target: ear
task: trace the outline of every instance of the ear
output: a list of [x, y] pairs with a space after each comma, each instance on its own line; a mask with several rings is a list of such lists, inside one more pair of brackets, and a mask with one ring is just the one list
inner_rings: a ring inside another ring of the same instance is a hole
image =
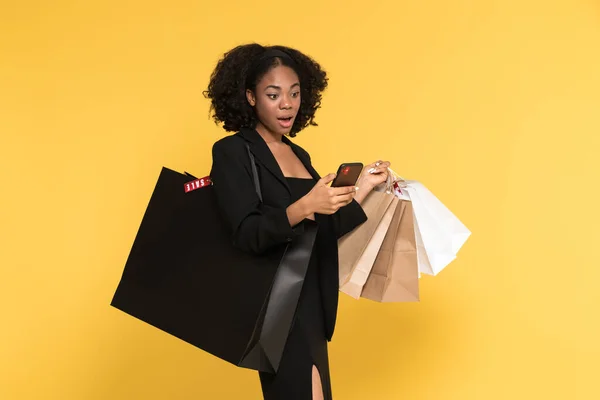
[[247, 89], [246, 92], [246, 97], [249, 104], [253, 107], [256, 105], [256, 99], [254, 94], [251, 89]]

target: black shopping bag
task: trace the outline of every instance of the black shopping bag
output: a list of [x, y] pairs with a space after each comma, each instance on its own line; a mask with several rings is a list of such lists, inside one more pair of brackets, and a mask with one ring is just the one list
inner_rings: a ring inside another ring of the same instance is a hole
[[276, 247], [259, 256], [243, 252], [234, 247], [217, 208], [215, 195], [208, 179], [202, 180], [163, 168], [142, 220], [111, 305], [120, 310], [237, 366], [268, 372], [276, 372], [291, 326], [316, 236], [317, 226], [313, 220], [305, 220], [304, 234], [293, 242]]

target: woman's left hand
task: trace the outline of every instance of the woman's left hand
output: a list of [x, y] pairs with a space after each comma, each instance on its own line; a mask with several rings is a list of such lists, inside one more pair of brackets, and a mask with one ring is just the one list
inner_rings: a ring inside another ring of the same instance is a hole
[[357, 192], [357, 197], [361, 199], [376, 186], [386, 181], [388, 177], [388, 167], [392, 164], [388, 161], [384, 161], [380, 160], [379, 161], [366, 165], [363, 170], [356, 184], [359, 189]]

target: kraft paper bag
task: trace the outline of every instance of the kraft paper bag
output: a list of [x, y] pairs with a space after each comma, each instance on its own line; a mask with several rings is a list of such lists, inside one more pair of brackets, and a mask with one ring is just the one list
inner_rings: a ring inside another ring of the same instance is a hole
[[376, 229], [366, 246], [362, 254], [354, 265], [346, 281], [340, 286], [340, 290], [345, 293], [356, 299], [360, 299], [361, 293], [369, 275], [392, 222], [400, 199], [391, 194], [386, 196], [392, 197], [392, 199]]
[[404, 302], [419, 301], [419, 274], [412, 202], [404, 200], [400, 200], [387, 233], [378, 253], [370, 273], [361, 293], [361, 297], [380, 302]]
[[370, 242], [387, 210], [394, 200], [394, 196], [387, 193], [373, 190], [365, 198], [362, 202], [361, 206], [368, 218], [365, 222], [338, 240], [339, 266], [339, 285], [342, 286], [347, 282]]

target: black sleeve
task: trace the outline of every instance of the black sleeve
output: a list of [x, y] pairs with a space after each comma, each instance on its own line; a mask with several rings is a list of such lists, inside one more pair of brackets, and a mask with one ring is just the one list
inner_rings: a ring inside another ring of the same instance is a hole
[[212, 150], [213, 163], [210, 174], [219, 210], [229, 226], [232, 236], [233, 245], [244, 251], [259, 254], [274, 246], [292, 241], [303, 232], [303, 222], [294, 227], [290, 226], [285, 207], [278, 208], [261, 203], [254, 186], [249, 157], [243, 141], [231, 137], [214, 143]]
[[339, 209], [332, 215], [334, 228], [338, 239], [350, 232], [368, 219], [363, 209], [359, 203], [353, 199], [349, 204]]

